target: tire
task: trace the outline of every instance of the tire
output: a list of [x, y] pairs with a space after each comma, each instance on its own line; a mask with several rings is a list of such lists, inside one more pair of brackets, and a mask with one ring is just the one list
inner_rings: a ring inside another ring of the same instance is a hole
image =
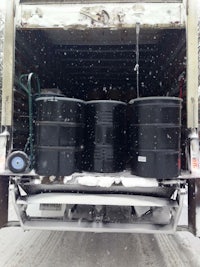
[[14, 173], [23, 173], [28, 170], [29, 164], [29, 159], [27, 155], [23, 152], [19, 151], [15, 151], [10, 154], [7, 159], [7, 165], [8, 169]]

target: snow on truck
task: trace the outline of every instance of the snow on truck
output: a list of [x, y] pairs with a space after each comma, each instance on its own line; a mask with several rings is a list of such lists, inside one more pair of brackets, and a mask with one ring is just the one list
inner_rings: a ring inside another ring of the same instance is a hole
[[[0, 227], [13, 225], [8, 219], [8, 194], [9, 188], [20, 224], [25, 229], [42, 229], [72, 231], [149, 233], [173, 233], [177, 230], [187, 229], [195, 235], [200, 237], [200, 181], [198, 119], [198, 32], [197, 13], [198, 1], [176, 0], [83, 1], [73, 0], [8, 0], [5, 24], [0, 146]], [[184, 197], [188, 198], [188, 220], [184, 225], [180, 225]]]

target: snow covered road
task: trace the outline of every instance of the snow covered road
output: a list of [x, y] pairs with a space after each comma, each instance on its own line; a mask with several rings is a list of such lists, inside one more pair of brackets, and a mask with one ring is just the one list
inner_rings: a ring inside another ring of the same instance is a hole
[[174, 236], [161, 234], [157, 235], [129, 234], [95, 234], [91, 233], [36, 231], [23, 232], [21, 228], [6, 228], [0, 230], [0, 266], [5, 267], [60, 267], [65, 266], [76, 267], [83, 267], [103, 266], [128, 267], [132, 266], [139, 267], [147, 266], [150, 267], [181, 267], [183, 266], [196, 267], [200, 266], [200, 239], [193, 237], [190, 233], [184, 232], [180, 232]]

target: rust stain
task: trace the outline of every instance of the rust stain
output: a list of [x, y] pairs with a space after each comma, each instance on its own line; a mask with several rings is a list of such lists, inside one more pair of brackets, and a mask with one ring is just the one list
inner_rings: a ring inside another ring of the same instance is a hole
[[91, 19], [91, 24], [94, 24], [94, 22], [97, 22], [101, 24], [105, 25], [109, 24], [110, 18], [110, 16], [108, 12], [102, 7], [86, 7], [81, 9], [80, 14], [81, 14]]

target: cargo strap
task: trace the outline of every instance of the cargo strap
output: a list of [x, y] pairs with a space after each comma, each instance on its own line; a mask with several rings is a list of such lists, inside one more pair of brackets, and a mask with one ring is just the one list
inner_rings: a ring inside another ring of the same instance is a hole
[[140, 23], [136, 23], [136, 64], [134, 70], [135, 72], [136, 70], [136, 74], [137, 90], [137, 99], [139, 96], [139, 39], [140, 27]]

